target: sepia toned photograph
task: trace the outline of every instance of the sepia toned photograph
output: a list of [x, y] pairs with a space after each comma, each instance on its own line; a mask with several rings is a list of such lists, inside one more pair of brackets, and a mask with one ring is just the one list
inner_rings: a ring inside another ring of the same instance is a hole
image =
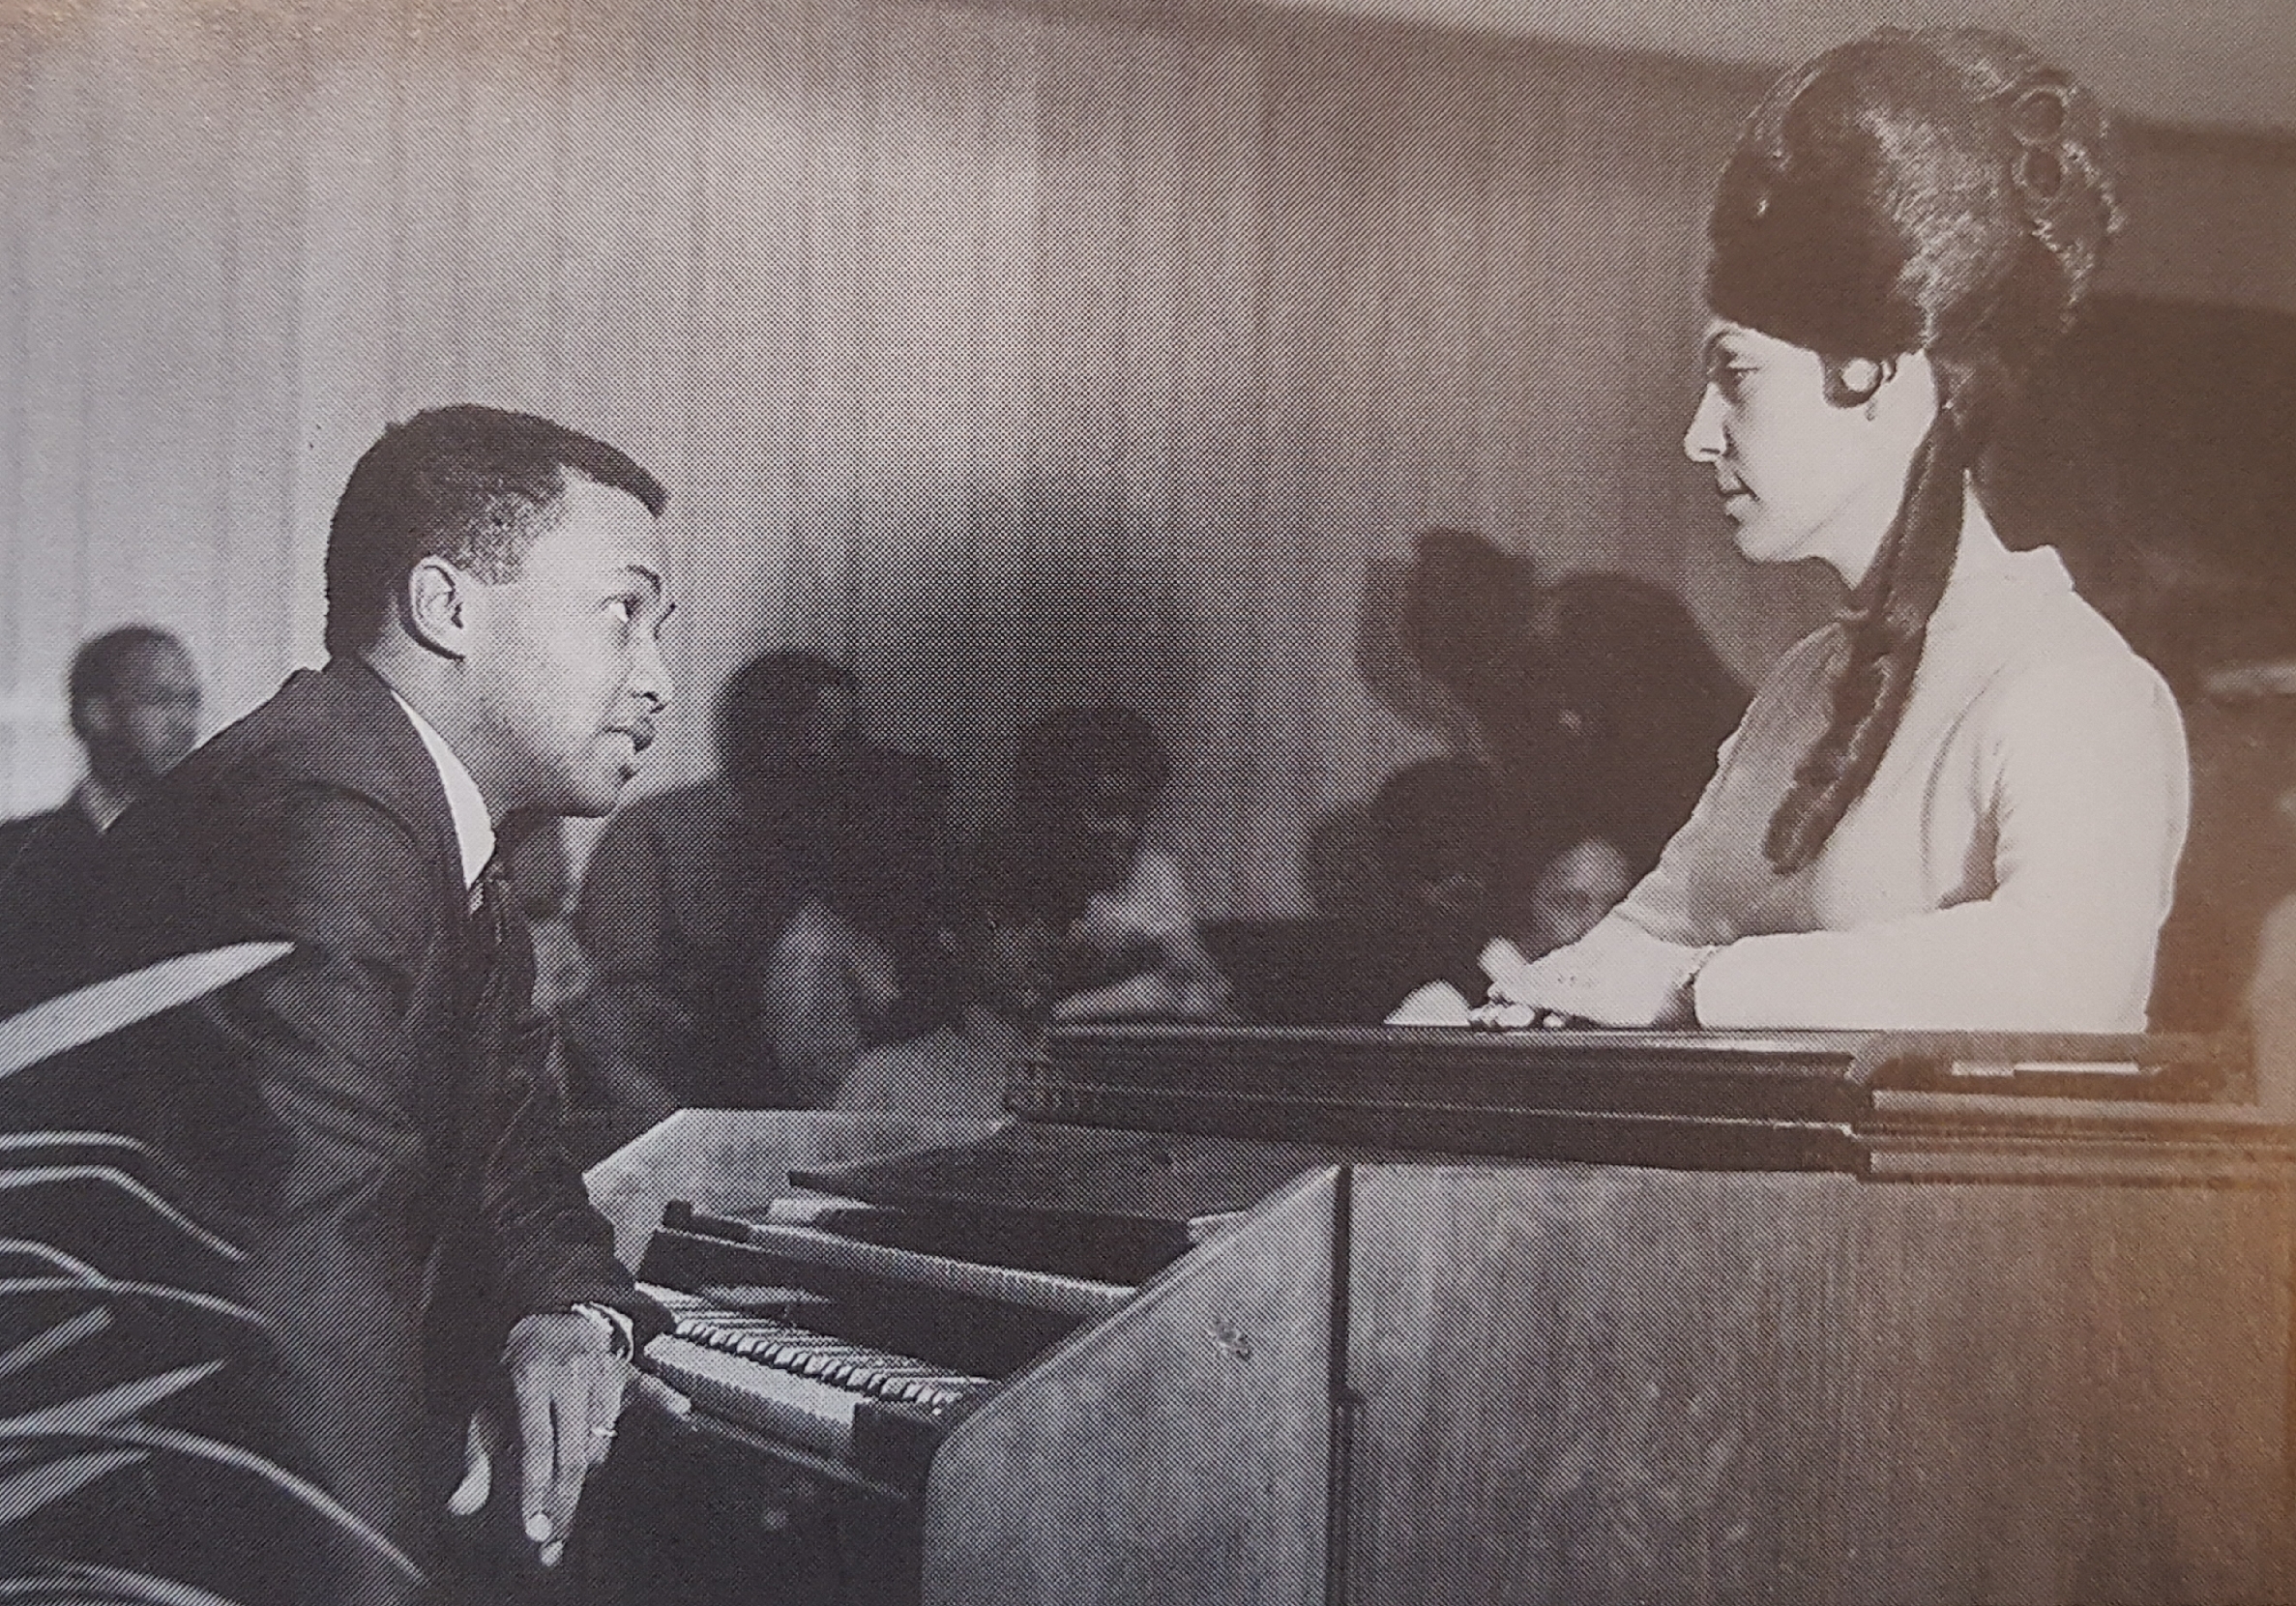
[[0, 0], [0, 1600], [44, 1606], [1919, 1606], [2296, 1603], [2296, 15], [2283, 0]]

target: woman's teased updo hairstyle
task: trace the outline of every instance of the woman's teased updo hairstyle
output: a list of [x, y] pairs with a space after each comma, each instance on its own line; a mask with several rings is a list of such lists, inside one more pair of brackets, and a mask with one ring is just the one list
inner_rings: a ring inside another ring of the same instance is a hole
[[1932, 614], [1958, 552], [1965, 475], [2017, 387], [2072, 324], [2117, 222], [2108, 131], [2101, 108], [2081, 86], [2010, 36], [1981, 30], [1883, 30], [1829, 52], [1782, 78], [1750, 118], [1721, 180], [1710, 222], [1709, 302], [1717, 315], [1819, 353], [1832, 401], [1843, 407], [1867, 402], [1902, 353], [1926, 353], [1938, 378], [1941, 413], [1913, 462], [1901, 506], [1846, 617], [1850, 653], [1835, 687], [1832, 721], [1802, 763], [1769, 828], [1765, 852], [1781, 875], [1813, 861], [1876, 770], [1903, 713]]

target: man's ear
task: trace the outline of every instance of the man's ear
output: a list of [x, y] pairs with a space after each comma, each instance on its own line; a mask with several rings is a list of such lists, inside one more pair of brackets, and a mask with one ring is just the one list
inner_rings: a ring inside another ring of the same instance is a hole
[[404, 598], [408, 632], [420, 643], [442, 656], [458, 659], [466, 656], [469, 646], [471, 579], [447, 559], [433, 555], [418, 560], [405, 581]]
[[109, 693], [98, 692], [85, 696], [74, 711], [71, 722], [75, 735], [83, 741], [110, 736], [116, 728], [117, 722], [113, 699]]

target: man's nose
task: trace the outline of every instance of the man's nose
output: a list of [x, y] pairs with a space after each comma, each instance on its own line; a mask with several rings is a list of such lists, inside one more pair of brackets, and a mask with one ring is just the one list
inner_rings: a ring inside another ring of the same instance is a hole
[[642, 633], [633, 654], [626, 686], [633, 694], [647, 701], [656, 712], [667, 706], [672, 697], [674, 686], [659, 642], [649, 633]]

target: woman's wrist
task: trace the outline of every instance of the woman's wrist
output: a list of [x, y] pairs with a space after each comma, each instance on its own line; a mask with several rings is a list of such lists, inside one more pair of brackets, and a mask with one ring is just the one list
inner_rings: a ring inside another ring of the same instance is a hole
[[1708, 944], [1690, 949], [1688, 962], [1678, 984], [1676, 996], [1676, 1024], [1694, 1026], [1698, 1024], [1696, 990], [1698, 980], [1708, 964], [1726, 946], [1722, 944]]

